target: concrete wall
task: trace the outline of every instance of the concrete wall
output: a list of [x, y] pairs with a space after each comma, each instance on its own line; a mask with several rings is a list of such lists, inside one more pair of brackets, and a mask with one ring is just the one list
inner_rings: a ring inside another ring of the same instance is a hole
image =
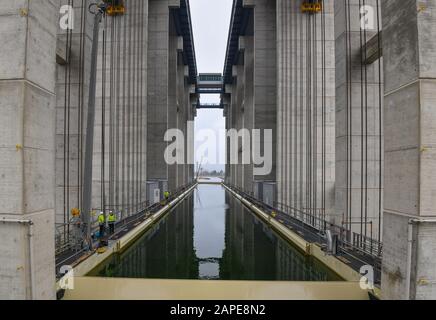
[[[146, 141], [147, 75], [148, 1], [133, 0], [126, 3], [126, 15], [103, 19], [100, 28], [97, 77], [96, 112], [93, 169], [93, 193], [92, 206], [96, 211], [102, 209], [119, 211], [125, 216], [135, 213], [146, 203]], [[75, 207], [81, 208], [81, 197], [83, 178], [83, 165], [88, 97], [92, 35], [94, 16], [88, 12], [89, 3], [85, 2], [84, 9], [78, 1], [74, 6], [75, 28], [68, 33], [59, 29], [58, 46], [67, 51], [71, 41], [71, 51], [67, 64], [57, 65], [57, 95], [56, 182], [57, 186], [56, 199], [57, 225], [68, 222], [70, 218], [70, 210]], [[63, 233], [63, 228], [58, 228], [59, 233]], [[60, 4], [68, 4], [67, 0]]]
[[335, 2], [336, 71], [336, 217], [335, 222], [340, 225], [342, 221], [347, 229], [381, 241], [381, 219], [383, 204], [383, 129], [382, 125], [383, 111], [383, 103], [381, 95], [383, 94], [383, 60], [379, 59], [370, 64], [362, 63], [367, 57], [365, 44], [375, 37], [382, 26], [377, 24], [381, 19], [381, 13], [377, 11], [377, 1], [365, 1], [365, 4], [374, 7], [374, 30], [362, 30], [360, 9], [363, 3], [340, 1]]
[[436, 1], [432, 0], [425, 3], [413, 0], [398, 1], [388, 0], [382, 1], [383, 45], [385, 84], [384, 98], [385, 108], [385, 175], [383, 245], [382, 296], [387, 299], [436, 299], [436, 217], [434, 212], [435, 202], [436, 179], [434, 167], [436, 162], [435, 146], [436, 134], [434, 127], [436, 114], [434, 108], [436, 97], [436, 20], [434, 13], [436, 9]]
[[146, 197], [146, 187], [147, 137], [146, 133], [147, 109], [147, 43], [148, 1], [133, 0], [126, 3], [126, 12], [124, 16], [108, 17], [102, 21], [99, 40], [99, 52], [97, 78], [96, 111], [93, 168], [93, 198], [92, 205], [95, 210], [113, 210], [121, 213], [122, 218], [138, 212], [145, 205]]
[[57, 1], [36, 0], [32, 1], [5, 0], [0, 7], [0, 36], [3, 42], [0, 48], [0, 174], [0, 219], [24, 219], [33, 221], [32, 230], [25, 224], [10, 222], [0, 223], [0, 237], [2, 241], [0, 248], [0, 299], [51, 299], [55, 298], [54, 285], [54, 236], [55, 160], [55, 62], [58, 7]]
[[147, 153], [149, 157], [147, 162], [148, 180], [168, 180], [168, 168], [165, 164], [164, 154], [167, 144], [163, 143], [163, 138], [167, 128], [169, 101], [168, 95], [169, 75], [168, 71], [169, 67], [169, 28], [170, 24], [169, 19], [169, 1], [153, 0], [149, 0], [149, 20], [148, 31], [149, 35], [148, 60], [148, 97], [147, 120]]
[[272, 141], [262, 139], [260, 154], [264, 152], [263, 146], [267, 144], [272, 146], [272, 169], [270, 175], [254, 176], [253, 180], [276, 182], [276, 137], [277, 133], [276, 126], [277, 122], [276, 115], [277, 106], [276, 104], [278, 64], [276, 58], [277, 47], [276, 40], [277, 36], [276, 23], [276, 0], [257, 0], [253, 2], [254, 4], [254, 25], [253, 29], [254, 64], [254, 73], [253, 80], [254, 92], [253, 103], [254, 107], [253, 116], [253, 128], [262, 130], [272, 130]]
[[[225, 113], [227, 130], [232, 129], [240, 130], [247, 129], [250, 133], [250, 145], [253, 149], [252, 133], [253, 129], [265, 130], [272, 129], [273, 141], [268, 141], [262, 137], [260, 154], [264, 154], [263, 144], [272, 145], [272, 169], [270, 174], [255, 176], [253, 160], [248, 164], [244, 164], [241, 144], [238, 153], [238, 164], [227, 164], [227, 181], [243, 189], [247, 192], [253, 192], [254, 181], [276, 181], [276, 143], [275, 139], [276, 133], [276, 41], [276, 14], [275, 1], [255, 0], [257, 1], [245, 1], [244, 6], [249, 13], [247, 25], [244, 35], [240, 35], [238, 46], [238, 56], [233, 66], [233, 83], [226, 86], [226, 93], [223, 97], [229, 104], [229, 108]], [[239, 140], [240, 145], [242, 141], [242, 135]]]
[[[192, 105], [191, 86], [187, 80], [188, 73], [182, 57], [183, 47], [183, 37], [177, 34], [172, 9], [177, 9], [180, 5], [179, 1], [163, 1], [149, 0], [149, 14], [148, 73], [147, 143], [147, 152], [148, 156], [147, 163], [148, 181], [163, 180], [168, 181], [168, 189], [173, 192], [193, 179], [193, 166], [186, 164], [167, 165], [164, 157], [165, 151], [169, 143], [164, 141], [165, 132], [169, 129], [178, 129], [182, 131], [187, 139], [187, 120], [194, 120]], [[185, 142], [185, 162], [187, 162], [188, 152], [187, 144]]]
[[[62, 226], [69, 221], [71, 208], [81, 208], [82, 195], [84, 146], [86, 126], [89, 85], [89, 72], [91, 56], [93, 14], [89, 13], [87, 2], [82, 8], [82, 2], [74, 2], [74, 29], [69, 31], [58, 28], [57, 46], [58, 52], [58, 57], [65, 58], [58, 62], [56, 70], [57, 75], [56, 86], [56, 193], [55, 197], [57, 236], [64, 234], [67, 229]], [[68, 5], [68, 0], [62, 0], [59, 5]]]
[[277, 100], [277, 161], [278, 203], [298, 209], [319, 217], [330, 217], [334, 212], [335, 161], [335, 93], [334, 86], [335, 80], [334, 49], [334, 1], [326, 0], [322, 13], [312, 15], [301, 12], [299, 1], [277, 0], [277, 63], [278, 67]]
[[[255, 68], [254, 53], [254, 37], [251, 35], [240, 37], [240, 48], [243, 49], [244, 55], [244, 77], [245, 87], [243, 99], [243, 112], [242, 119], [243, 123], [242, 128], [248, 129], [251, 132], [254, 127], [253, 119], [254, 117], [254, 72]], [[243, 181], [242, 185], [243, 189], [252, 192], [253, 190], [253, 165], [243, 164]]]

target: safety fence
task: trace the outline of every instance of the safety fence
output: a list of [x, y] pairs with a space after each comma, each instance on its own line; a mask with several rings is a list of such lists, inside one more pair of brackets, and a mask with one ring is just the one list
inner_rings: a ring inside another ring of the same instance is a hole
[[274, 207], [257, 200], [252, 192], [245, 192], [237, 186], [226, 184], [226, 186], [269, 215], [273, 216], [287, 227], [293, 229], [298, 230], [311, 240], [318, 243], [322, 246], [327, 247], [327, 230], [337, 237], [337, 245], [338, 253], [347, 255], [358, 261], [362, 265], [367, 264], [373, 266], [380, 275], [381, 268], [382, 243], [370, 238], [346, 229], [345, 227], [336, 225], [324, 219], [320, 218], [322, 215], [315, 216], [304, 211], [279, 203], [275, 203]]
[[[67, 262], [79, 257], [88, 252], [90, 247], [85, 238], [85, 225], [81, 222], [78, 229], [77, 222], [78, 221], [65, 224], [57, 224], [55, 230], [55, 242], [56, 266], [61, 266]], [[138, 213], [128, 216], [124, 216], [122, 212], [116, 213], [117, 217], [117, 221], [115, 225], [115, 233], [108, 238], [108, 241], [117, 236], [117, 234], [128, 226], [133, 225], [147, 217], [151, 216], [157, 212], [167, 204], [185, 192], [197, 182], [193, 182], [180, 188], [175, 192], [171, 193], [168, 199], [150, 205], [148, 201], [143, 203], [139, 207], [141, 208]], [[93, 218], [91, 230], [91, 234], [94, 235], [92, 241], [98, 241], [96, 236], [99, 226], [97, 219], [97, 215], [92, 215]], [[109, 206], [105, 211], [98, 209], [93, 210], [96, 212], [102, 211], [106, 213], [110, 211]], [[65, 229], [67, 232], [63, 233]]]

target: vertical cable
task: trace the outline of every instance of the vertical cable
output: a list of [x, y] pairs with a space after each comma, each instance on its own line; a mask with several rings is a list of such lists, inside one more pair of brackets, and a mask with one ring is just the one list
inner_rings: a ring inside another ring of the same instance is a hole
[[[282, 48], [283, 52], [282, 57], [284, 65], [284, 69], [282, 69], [282, 77], [284, 77], [283, 86], [284, 86], [282, 94], [282, 99], [283, 99], [282, 103], [283, 113], [282, 122], [287, 123], [288, 119], [288, 93], [289, 89], [287, 88], [286, 84], [288, 80], [288, 54], [286, 54], [286, 50], [288, 42], [287, 36], [288, 34], [287, 29], [288, 31], [288, 14], [287, 9], [283, 17], [284, 23], [286, 27], [285, 27], [281, 36], [283, 37], [282, 44]], [[283, 149], [286, 156], [288, 155], [288, 142], [289, 138], [287, 135], [288, 129], [284, 126], [282, 126], [282, 133], [286, 139], [281, 143]], [[287, 164], [285, 164], [283, 170], [282, 177], [284, 177], [285, 181], [288, 179], [288, 173]], [[287, 200], [288, 196], [287, 183], [284, 184], [285, 200], [286, 204], [288, 203]]]
[[[322, 47], [322, 138], [321, 136], [322, 144], [322, 173], [321, 190], [322, 197], [321, 201], [322, 213], [322, 218], [324, 222], [326, 219], [326, 34], [325, 9], [322, 12]], [[322, 7], [325, 8], [325, 1], [322, 0]], [[326, 227], [324, 223], [324, 228]]]
[[299, 198], [298, 189], [298, 175], [297, 177], [298, 169], [298, 163], [299, 157], [298, 148], [299, 144], [298, 133], [298, 100], [299, 87], [301, 84], [298, 80], [298, 70], [297, 66], [299, 65], [298, 49], [298, 37], [300, 14], [298, 14], [298, 4], [295, 2], [291, 2], [294, 4], [293, 11], [295, 14], [296, 23], [295, 24], [295, 28], [293, 28], [293, 42], [295, 50], [295, 56], [293, 68], [294, 68], [294, 81], [295, 85], [294, 106], [294, 119], [295, 117], [294, 134], [295, 139], [294, 148], [294, 159], [295, 157], [293, 168], [294, 173], [293, 194], [294, 192], [293, 202], [291, 206], [298, 209], [298, 196]]
[[137, 103], [136, 120], [136, 127], [137, 134], [136, 145], [135, 150], [136, 148], [136, 211], [135, 213], [139, 212], [140, 208], [140, 196], [139, 192], [140, 182], [141, 178], [139, 174], [140, 170], [140, 164], [139, 160], [140, 156], [140, 109], [140, 99], [141, 95], [140, 90], [141, 89], [140, 76], [141, 71], [140, 67], [140, 63], [141, 55], [140, 57], [141, 50], [140, 52], [141, 40], [141, 27], [140, 29], [141, 23], [140, 21], [141, 17], [141, 9], [143, 1], [140, 1], [137, 10], [137, 24], [134, 26], [138, 29], [137, 36], [137, 60], [136, 64], [137, 76], [137, 91], [136, 95], [137, 95], [136, 99]]
[[[126, 143], [126, 81], [126, 65], [127, 60], [126, 56], [127, 52], [127, 18], [124, 18], [123, 29], [123, 66], [122, 81], [123, 85], [122, 94], [122, 134], [122, 148], [121, 152], [122, 156], [122, 170], [121, 174], [122, 186], [122, 219], [125, 218], [126, 212], [126, 205], [127, 201], [126, 196]], [[129, 12], [128, 2], [126, 2], [127, 12]]]
[[[64, 187], [64, 214], [65, 216], [64, 220], [66, 223], [69, 221], [70, 199], [70, 125], [71, 103], [71, 69], [72, 33], [72, 29], [67, 29], [66, 52], [68, 64], [65, 68], [65, 97], [64, 120]], [[70, 6], [74, 7], [74, 1], [69, 0], [68, 3]], [[69, 227], [65, 230], [64, 228], [64, 232], [70, 233]]]
[[143, 118], [144, 114], [143, 110], [144, 106], [143, 98], [144, 100], [144, 85], [143, 81], [144, 77], [144, 46], [145, 42], [144, 35], [145, 22], [144, 24], [145, 14], [145, 6], [143, 1], [141, 1], [141, 11], [140, 9], [141, 14], [140, 19], [141, 23], [140, 28], [141, 32], [140, 43], [140, 68], [141, 72], [140, 81], [140, 89], [141, 87], [140, 96], [140, 146], [139, 150], [140, 154], [140, 164], [139, 162], [140, 170], [140, 186], [139, 190], [140, 196], [140, 202], [142, 202], [143, 196], [143, 146], [144, 124], [143, 126], [144, 120]]
[[119, 151], [120, 143], [120, 59], [121, 61], [120, 52], [120, 48], [121, 42], [120, 38], [121, 36], [120, 31], [121, 23], [120, 19], [116, 19], [114, 23], [116, 25], [115, 29], [116, 35], [116, 62], [115, 66], [116, 70], [115, 75], [115, 123], [115, 183], [115, 203], [114, 210], [119, 213], [120, 207], [120, 191], [119, 182], [120, 184], [119, 175], [120, 155]]
[[[364, 106], [363, 108], [364, 100], [364, 69], [362, 59], [363, 61], [363, 49], [364, 45], [363, 40], [363, 31], [361, 27], [359, 33], [360, 52], [359, 56], [360, 76], [360, 137], [360, 152], [361, 150], [360, 159], [360, 219], [360, 235], [362, 235], [364, 230], [363, 224], [364, 218], [364, 179], [363, 175], [364, 171], [364, 163], [363, 159], [364, 155]], [[359, 0], [359, 8], [363, 7], [362, 6], [362, 0]]]
[[[365, 239], [368, 235], [368, 177], [368, 72], [366, 60], [367, 60], [367, 31], [368, 30], [364, 29], [364, 58], [365, 64], [364, 62], [364, 67], [365, 83], [364, 81], [365, 89], [365, 107], [364, 111], [365, 115], [365, 162], [365, 180], [364, 184], [365, 186], [364, 193], [365, 197], [364, 208], [365, 213], [364, 226], [364, 233]], [[363, 5], [366, 6], [366, 0], [363, 0]], [[364, 242], [365, 246], [367, 244]]]
[[113, 98], [114, 86], [113, 88], [114, 82], [114, 72], [113, 74], [114, 69], [113, 64], [114, 66], [114, 24], [115, 16], [110, 19], [110, 41], [109, 56], [110, 54], [109, 63], [109, 129], [109, 176], [108, 182], [109, 188], [109, 204], [110, 210], [112, 210], [113, 202], [113, 151], [114, 153], [113, 146]]
[[105, 185], [106, 187], [105, 178], [105, 164], [106, 166], [105, 159], [105, 151], [106, 153], [105, 146], [105, 126], [106, 114], [105, 116], [106, 110], [106, 58], [107, 50], [106, 46], [107, 42], [107, 21], [106, 16], [103, 23], [104, 27], [103, 29], [102, 58], [102, 118], [102, 124], [101, 122], [102, 129], [101, 146], [102, 144], [101, 151], [101, 157], [102, 161], [101, 168], [101, 210], [106, 214], [106, 200]]
[[304, 207], [303, 189], [303, 185], [304, 155], [304, 112], [304, 89], [303, 85], [304, 77], [304, 28], [304, 22], [303, 15], [300, 14], [301, 19], [300, 20], [300, 64], [299, 62], [300, 68], [300, 117], [299, 115], [300, 123], [300, 153], [299, 151], [300, 157], [300, 168], [299, 189], [300, 189], [299, 193], [300, 195], [299, 208], [302, 212]]
[[[131, 95], [131, 74], [132, 66], [131, 62], [132, 58], [132, 36], [131, 29], [132, 25], [131, 20], [133, 8], [133, 4], [131, 9], [128, 13], [128, 23], [127, 28], [129, 29], [128, 36], [128, 62], [127, 77], [128, 75], [127, 84], [127, 125], [127, 156], [127, 167], [126, 165], [127, 173], [127, 208], [127, 215], [130, 216], [131, 212], [131, 177]], [[130, 3], [134, 3], [131, 0]]]
[[84, 69], [84, 48], [85, 40], [84, 41], [85, 24], [84, 26], [86, 10], [85, 12], [85, 4], [83, 0], [81, 2], [81, 14], [79, 40], [79, 60], [78, 64], [79, 74], [78, 94], [77, 119], [77, 180], [77, 197], [76, 202], [77, 208], [81, 208], [81, 194], [82, 190], [81, 175], [81, 161], [82, 139], [82, 123], [81, 119], [83, 110], [83, 93], [84, 89], [83, 85]]
[[347, 218], [348, 226], [348, 230], [352, 231], [351, 230], [352, 224], [352, 207], [353, 195], [351, 189], [353, 185], [353, 146], [353, 94], [351, 82], [352, 80], [352, 54], [351, 45], [352, 47], [351, 38], [351, 15], [350, 0], [347, 0], [347, 7], [348, 17], [347, 21], [348, 55], [348, 80], [347, 84], [349, 92], [348, 116], [348, 127], [347, 136], [349, 137], [348, 146], [349, 152], [349, 156], [347, 160], [349, 172], [348, 171], [349, 180], [349, 184], [347, 185], [348, 199], [348, 220]]
[[[383, 115], [382, 86], [382, 68], [381, 53], [378, 60], [378, 73], [379, 105], [379, 135], [378, 133], [379, 141], [379, 188], [378, 219], [378, 238], [379, 244], [381, 241], [381, 230], [382, 206], [382, 163], [383, 156], [382, 143], [383, 136], [382, 127]], [[380, 5], [379, 0], [376, 1], [377, 9], [377, 34], [378, 46], [379, 54], [382, 50], [381, 38], [380, 36], [381, 30], [380, 23], [381, 25], [380, 14]]]
[[313, 16], [313, 53], [313, 70], [314, 74], [313, 83], [313, 143], [313, 164], [312, 168], [313, 200], [312, 198], [315, 218], [315, 223], [316, 223], [318, 216], [317, 187], [318, 179], [317, 169], [318, 161], [317, 162], [318, 156], [318, 100], [318, 52], [317, 29], [317, 19], [318, 15]]

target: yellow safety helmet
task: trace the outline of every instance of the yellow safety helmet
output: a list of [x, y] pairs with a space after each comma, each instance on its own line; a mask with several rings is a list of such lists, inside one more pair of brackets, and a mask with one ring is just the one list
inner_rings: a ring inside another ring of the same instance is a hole
[[79, 216], [80, 214], [80, 210], [78, 208], [75, 208], [71, 209], [71, 212], [72, 216]]

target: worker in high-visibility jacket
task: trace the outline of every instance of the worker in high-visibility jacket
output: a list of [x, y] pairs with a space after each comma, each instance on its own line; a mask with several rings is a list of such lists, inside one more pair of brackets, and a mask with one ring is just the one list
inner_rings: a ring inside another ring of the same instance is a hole
[[105, 215], [103, 211], [101, 211], [98, 216], [99, 232], [99, 234], [100, 238], [104, 236], [105, 228], [106, 219]]
[[114, 212], [112, 211], [109, 212], [108, 220], [109, 230], [110, 234], [113, 234], [115, 231], [116, 216]]
[[170, 192], [168, 191], [166, 191], [165, 190], [164, 195], [165, 200], [169, 200], [170, 194]]
[[72, 217], [69, 222], [72, 227], [72, 243], [74, 250], [78, 250], [82, 249], [83, 236], [82, 229], [82, 221], [80, 215], [80, 210], [77, 208], [73, 208], [71, 211]]

